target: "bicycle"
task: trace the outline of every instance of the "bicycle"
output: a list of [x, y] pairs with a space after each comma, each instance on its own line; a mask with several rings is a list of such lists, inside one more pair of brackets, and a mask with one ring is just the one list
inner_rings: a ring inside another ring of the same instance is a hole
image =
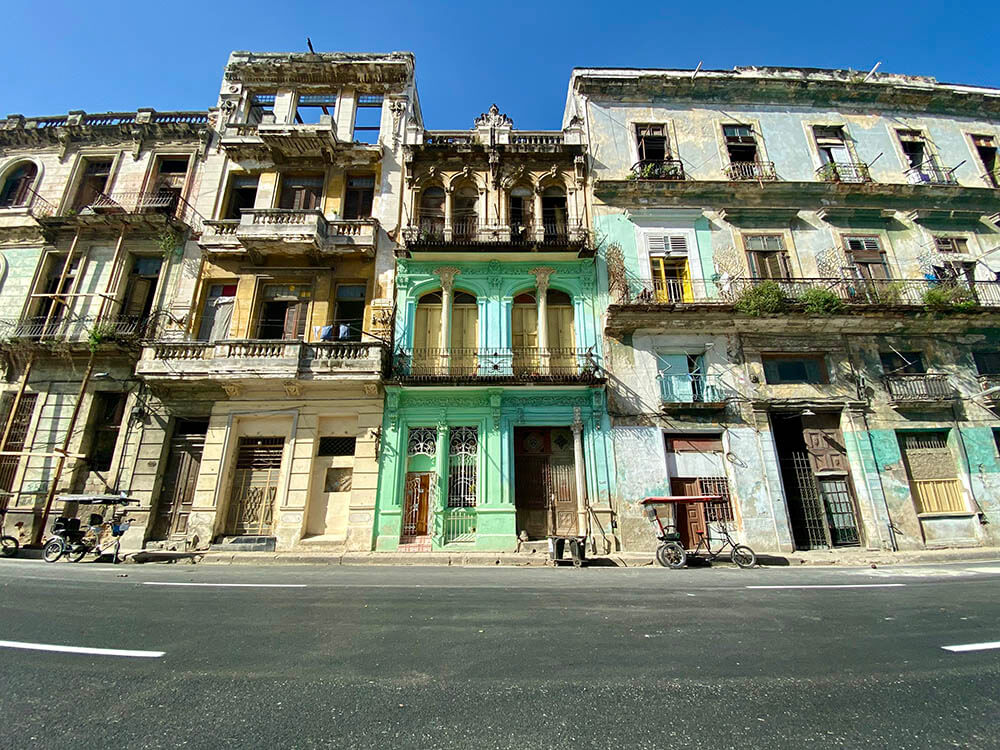
[[[707, 524], [705, 531], [698, 530], [699, 541], [696, 547], [689, 554], [697, 557], [704, 547], [706, 560], [716, 560], [727, 548], [731, 548], [730, 560], [740, 568], [752, 568], [756, 563], [756, 556], [752, 549], [746, 545], [738, 544], [734, 541], [729, 531], [728, 525], [724, 522], [713, 522], [723, 534], [722, 539], [711, 537], [712, 524]], [[712, 545], [713, 540], [721, 542], [720, 546], [713, 550]]]
[[17, 553], [19, 549], [19, 542], [16, 537], [8, 535], [3, 535], [2, 532], [6, 515], [6, 511], [0, 511], [0, 554], [4, 557], [14, 557]]

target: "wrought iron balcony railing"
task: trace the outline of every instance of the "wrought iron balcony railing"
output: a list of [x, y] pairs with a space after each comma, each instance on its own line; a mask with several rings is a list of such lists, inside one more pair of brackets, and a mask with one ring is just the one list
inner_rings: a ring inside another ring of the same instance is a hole
[[641, 160], [632, 166], [629, 179], [648, 180], [681, 181], [686, 179], [683, 163], [680, 159], [665, 159], [663, 160]]
[[719, 404], [726, 401], [726, 395], [721, 382], [717, 376], [697, 373], [680, 373], [660, 372], [659, 377], [662, 402], [666, 405], [701, 404]]
[[476, 217], [455, 217], [449, 225], [442, 217], [420, 217], [416, 224], [406, 227], [403, 232], [404, 240], [408, 247], [462, 245], [558, 246], [568, 246], [579, 248], [589, 247], [589, 233], [580, 220], [545, 220], [538, 222], [528, 220], [516, 221], [506, 224], [494, 223], [484, 224]]
[[894, 403], [918, 403], [951, 401], [955, 396], [955, 392], [949, 381], [948, 376], [944, 374], [896, 374], [884, 376], [884, 382], [889, 394], [890, 401]]
[[904, 172], [907, 180], [910, 184], [927, 184], [950, 185], [958, 184], [954, 174], [954, 169], [945, 169], [936, 165], [930, 164], [923, 164], [909, 169]]
[[863, 183], [870, 182], [871, 178], [868, 165], [864, 163], [835, 163], [831, 162], [823, 165], [816, 170], [817, 179], [829, 182], [854, 183]]
[[105, 316], [100, 318], [96, 316], [74, 317], [53, 315], [0, 320], [0, 339], [10, 342], [40, 342], [91, 343], [136, 341], [145, 337], [152, 328], [155, 317], [125, 316]]
[[450, 349], [422, 349], [398, 350], [393, 357], [392, 373], [395, 378], [411, 381], [441, 381], [462, 380], [485, 381], [560, 381], [593, 382], [603, 379], [594, 349], [570, 348], [503, 348], [481, 349], [454, 348]]
[[734, 181], [773, 181], [777, 179], [774, 163], [769, 161], [765, 162], [756, 161], [754, 162], [733, 162], [725, 167], [725, 172], [729, 180]]

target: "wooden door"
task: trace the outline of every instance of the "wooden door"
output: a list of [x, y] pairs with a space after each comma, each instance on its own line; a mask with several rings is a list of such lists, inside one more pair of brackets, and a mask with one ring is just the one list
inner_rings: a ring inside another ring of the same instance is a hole
[[538, 318], [536, 304], [532, 303], [515, 303], [512, 308], [512, 332], [513, 366], [515, 374], [538, 372], [538, 339], [537, 326]]
[[819, 414], [812, 416], [802, 416], [803, 439], [815, 473], [848, 473], [847, 455], [839, 425], [839, 414]]
[[405, 481], [404, 510], [402, 532], [403, 537], [423, 536], [428, 534], [428, 513], [432, 480], [432, 472], [407, 472]]
[[181, 536], [187, 534], [188, 520], [193, 502], [201, 462], [205, 435], [201, 434], [176, 434], [171, 440], [166, 468], [157, 508], [157, 515], [151, 539], [158, 540], [166, 539], [172, 536]]
[[[675, 516], [677, 529], [681, 536], [681, 543], [687, 550], [696, 547], [701, 537], [706, 531], [704, 512], [704, 503], [684, 503], [675, 505]], [[671, 478], [671, 494], [677, 496], [695, 496], [700, 494], [700, 487], [697, 478]]]
[[551, 480], [548, 495], [550, 504], [549, 521], [549, 533], [558, 536], [570, 536], [585, 533], [585, 530], [578, 530], [578, 511], [572, 431], [565, 428], [553, 428], [550, 432], [550, 442], [551, 454], [549, 458]]
[[943, 431], [901, 433], [899, 437], [901, 452], [917, 513], [938, 513], [963, 512], [967, 510], [960, 481], [957, 476], [955, 459], [948, 445], [948, 433]]
[[553, 374], [571, 375], [577, 373], [577, 363], [575, 350], [574, 311], [572, 305], [550, 305], [547, 310], [549, 357], [549, 363]]
[[478, 341], [478, 307], [474, 304], [459, 304], [452, 307], [452, 320], [450, 360], [451, 374], [457, 376], [471, 376], [476, 374], [478, 355], [477, 345]]

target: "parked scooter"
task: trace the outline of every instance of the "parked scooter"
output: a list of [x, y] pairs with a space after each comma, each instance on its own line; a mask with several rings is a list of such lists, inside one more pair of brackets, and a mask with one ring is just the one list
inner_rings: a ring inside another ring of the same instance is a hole
[[[126, 515], [126, 510], [117, 510], [118, 505], [128, 505], [127, 501], [121, 498], [98, 503], [104, 505], [111, 505], [112, 512], [110, 521], [106, 522], [100, 513], [90, 513], [86, 530], [82, 529], [80, 518], [61, 516], [55, 520], [52, 530], [53, 537], [44, 545], [43, 558], [46, 562], [55, 562], [64, 556], [71, 562], [79, 562], [89, 553], [94, 552], [98, 557], [110, 551], [113, 553], [113, 562], [118, 563], [122, 535], [129, 529], [130, 521]], [[107, 531], [110, 536], [101, 541]]]

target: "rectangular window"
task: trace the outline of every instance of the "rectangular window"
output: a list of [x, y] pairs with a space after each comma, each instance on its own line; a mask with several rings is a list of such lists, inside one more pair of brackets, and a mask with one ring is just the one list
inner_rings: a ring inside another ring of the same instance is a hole
[[308, 95], [299, 95], [297, 103], [294, 121], [298, 124], [318, 124], [322, 116], [327, 115], [333, 118], [337, 98], [335, 94], [312, 94]]
[[666, 133], [666, 126], [661, 124], [637, 124], [635, 128], [639, 159], [641, 161], [663, 161], [670, 158], [670, 151], [668, 145]]
[[845, 254], [852, 263], [853, 269], [860, 279], [870, 280], [889, 279], [889, 272], [884, 253], [880, 244], [879, 238], [875, 236], [843, 236]]
[[903, 152], [907, 162], [904, 166], [908, 169], [918, 169], [930, 161], [930, 153], [925, 136], [920, 131], [912, 130], [897, 130], [896, 132]]
[[363, 219], [370, 218], [372, 214], [375, 180], [375, 175], [365, 174], [367, 175], [348, 175], [343, 214], [343, 218], [347, 220]]
[[212, 284], [207, 290], [199, 326], [198, 341], [214, 341], [223, 340], [229, 337], [237, 286], [236, 282], [228, 284]]
[[666, 451], [676, 453], [689, 452], [704, 453], [723, 453], [722, 435], [696, 435], [681, 433], [668, 433], [664, 435]]
[[264, 340], [300, 340], [304, 338], [308, 318], [309, 302], [311, 295], [311, 286], [298, 284], [269, 284], [264, 286], [259, 320], [257, 338]]
[[750, 235], [744, 236], [744, 242], [748, 255], [752, 274], [755, 278], [774, 279], [787, 279], [791, 278], [788, 257], [783, 244], [783, 236], [775, 234], [765, 235]]
[[189, 157], [165, 156], [160, 156], [157, 160], [155, 189], [164, 189], [175, 191], [179, 195], [185, 185], [188, 169]]
[[353, 141], [363, 143], [374, 144], [378, 143], [381, 121], [383, 97], [379, 95], [369, 95], [363, 94], [358, 97], [356, 108], [353, 132]]
[[735, 124], [723, 125], [723, 131], [728, 155], [731, 163], [751, 163], [758, 161], [758, 149], [752, 125]]
[[814, 126], [813, 131], [816, 145], [822, 164], [848, 164], [853, 161], [848, 148], [845, 133], [842, 126]]
[[973, 356], [977, 370], [978, 375], [1000, 375], [1000, 352], [996, 351], [980, 351], [973, 352]]
[[92, 204], [100, 196], [105, 195], [109, 187], [112, 164], [110, 159], [86, 160], [84, 167], [84, 172], [79, 185], [73, 205], [74, 210], [78, 211]]
[[363, 330], [365, 308], [366, 288], [365, 284], [339, 284], [336, 289], [335, 312], [333, 324], [323, 330], [322, 340], [360, 341]]
[[[24, 449], [32, 416], [37, 398], [37, 393], [27, 393], [22, 394], [2, 450], [12, 452], [18, 452]], [[11, 496], [17, 471], [21, 461], [21, 455], [5, 455], [0, 457], [0, 509], [6, 509]], [[6, 426], [14, 401], [14, 393], [5, 391], [0, 402], [0, 425]]]
[[145, 322], [150, 315], [155, 294], [156, 287], [163, 261], [162, 257], [158, 256], [145, 257], [136, 256], [126, 286], [126, 292], [122, 307], [122, 314], [128, 318], [132, 319], [137, 325]]
[[925, 374], [926, 370], [921, 352], [911, 351], [900, 351], [880, 352], [880, 359], [883, 371], [885, 375], [902, 374]]
[[910, 486], [911, 494], [918, 514], [963, 512], [967, 510], [957, 472], [955, 460], [948, 446], [948, 431], [930, 431], [926, 432], [897, 432], [904, 465]]
[[991, 187], [1000, 187], [1000, 161], [998, 161], [998, 150], [994, 136], [972, 135], [972, 140], [977, 154], [984, 170], [984, 178]]
[[66, 254], [51, 253], [47, 257], [47, 270], [45, 276], [39, 279], [39, 285], [35, 293], [45, 296], [38, 297], [35, 317], [40, 319], [48, 317], [50, 324], [55, 324], [61, 320], [70, 306], [71, 300], [67, 295], [71, 293], [74, 288], [81, 264], [82, 255], [75, 254], [63, 278], [63, 273], [67, 258]]
[[273, 115], [276, 96], [274, 93], [259, 93], [252, 96], [248, 121], [252, 123], [260, 123], [265, 115]]
[[968, 241], [966, 237], [952, 236], [940, 236], [934, 238], [935, 247], [938, 252], [945, 253], [968, 253]]
[[325, 457], [336, 456], [354, 456], [356, 447], [356, 437], [325, 436], [320, 438], [317, 452], [317, 456]]
[[767, 354], [762, 357], [766, 382], [770, 384], [825, 384], [829, 382], [824, 355], [773, 355]]
[[103, 472], [110, 470], [113, 460], [115, 447], [123, 418], [126, 394], [113, 392], [96, 392], [92, 412], [93, 439], [87, 460], [91, 471]]
[[233, 176], [230, 180], [228, 201], [224, 215], [224, 219], [235, 220], [240, 219], [243, 210], [254, 208], [258, 188], [259, 176]]
[[320, 210], [324, 183], [324, 177], [320, 174], [291, 175], [282, 175], [282, 183], [279, 207], [283, 209], [302, 210]]

